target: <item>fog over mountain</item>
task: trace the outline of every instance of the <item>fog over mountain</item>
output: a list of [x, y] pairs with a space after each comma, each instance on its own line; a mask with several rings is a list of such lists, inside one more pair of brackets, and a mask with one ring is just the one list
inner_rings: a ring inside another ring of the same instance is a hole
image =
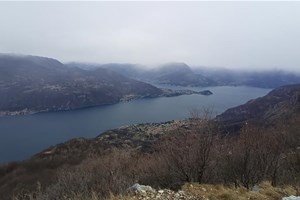
[[191, 66], [222, 66], [227, 68], [255, 70], [282, 69], [290, 71], [300, 71], [300, 41], [298, 37], [300, 33], [300, 2], [0, 2], [0, 53], [18, 53], [44, 56], [56, 58], [63, 62], [75, 61], [80, 62], [111, 63], [137, 63], [149, 66], [172, 62], [183, 62]]

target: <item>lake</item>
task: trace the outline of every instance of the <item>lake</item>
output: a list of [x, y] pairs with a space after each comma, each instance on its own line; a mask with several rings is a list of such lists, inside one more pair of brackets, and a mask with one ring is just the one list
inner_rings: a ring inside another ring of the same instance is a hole
[[198, 91], [209, 89], [215, 94], [209, 96], [197, 95], [189, 95], [165, 98], [141, 99], [112, 105], [89, 108], [70, 111], [41, 113], [31, 115], [19, 116], [15, 116], [0, 118], [0, 163], [26, 159], [35, 154], [48, 147], [76, 137], [85, 137], [89, 138], [94, 137], [109, 129], [117, 128], [123, 125], [151, 122], [160, 122], [188, 118], [191, 110], [197, 108], [208, 107], [213, 108], [215, 114], [219, 114], [227, 109], [244, 103], [251, 99], [263, 96], [271, 90], [267, 89], [239, 86], [235, 87], [224, 86], [218, 87], [196, 88], [176, 87], [169, 87], [167, 88], [178, 89], [190, 89]]

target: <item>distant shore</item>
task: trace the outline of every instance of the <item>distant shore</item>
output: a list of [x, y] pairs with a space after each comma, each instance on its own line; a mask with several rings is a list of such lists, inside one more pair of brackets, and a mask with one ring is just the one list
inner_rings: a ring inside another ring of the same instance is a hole
[[50, 112], [67, 111], [72, 110], [83, 109], [87, 108], [94, 107], [109, 105], [113, 105], [122, 102], [128, 102], [133, 100], [142, 99], [152, 98], [167, 97], [174, 97], [184, 95], [190, 95], [195, 94], [208, 96], [214, 94], [209, 90], [198, 91], [188, 90], [178, 90], [164, 89], [160, 89], [163, 91], [162, 94], [153, 96], [149, 95], [150, 96], [132, 95], [125, 95], [117, 102], [110, 103], [97, 105], [85, 106], [73, 108], [69, 108], [51, 109], [52, 108], [41, 110], [32, 110], [28, 108], [22, 109], [23, 110], [11, 111], [0, 111], [0, 117], [15, 116], [23, 115], [27, 115], [39, 113]]

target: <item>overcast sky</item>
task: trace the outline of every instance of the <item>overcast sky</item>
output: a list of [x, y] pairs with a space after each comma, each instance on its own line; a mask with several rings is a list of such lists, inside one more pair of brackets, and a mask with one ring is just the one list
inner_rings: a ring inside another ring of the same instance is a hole
[[221, 66], [229, 68], [252, 69], [267, 69], [276, 68], [300, 71], [300, 2], [0, 2], [0, 53], [17, 53], [46, 56], [55, 58], [63, 62], [76, 61], [106, 63], [110, 62], [137, 63], [151, 65], [169, 62], [184, 62], [190, 65], [213, 66]]

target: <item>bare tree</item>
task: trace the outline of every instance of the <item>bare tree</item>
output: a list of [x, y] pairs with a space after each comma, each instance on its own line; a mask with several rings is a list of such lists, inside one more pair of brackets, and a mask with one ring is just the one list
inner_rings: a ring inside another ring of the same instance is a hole
[[194, 112], [188, 130], [179, 130], [170, 137], [161, 142], [159, 148], [160, 154], [164, 157], [164, 161], [170, 170], [173, 176], [177, 178], [179, 182], [198, 182], [202, 184], [205, 173], [210, 165], [212, 148], [217, 136], [215, 132], [216, 128], [215, 122], [211, 120], [208, 110], [206, 110], [200, 114], [198, 112]]
[[263, 180], [270, 180], [274, 186], [277, 184], [278, 175], [280, 164], [280, 159], [282, 159], [285, 151], [285, 132], [278, 127], [270, 128], [268, 129], [253, 125], [245, 124], [241, 130], [240, 135], [229, 139], [224, 150], [225, 173], [228, 177], [224, 178], [234, 182], [236, 186], [241, 185], [249, 189]]

